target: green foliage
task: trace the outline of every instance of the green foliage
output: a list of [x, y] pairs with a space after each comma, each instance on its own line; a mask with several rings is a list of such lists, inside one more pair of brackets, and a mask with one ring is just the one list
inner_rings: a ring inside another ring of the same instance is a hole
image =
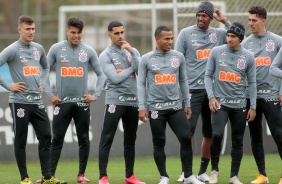
[[[153, 157], [137, 157], [135, 164], [135, 173], [138, 178], [148, 184], [156, 184], [159, 180], [159, 176]], [[56, 175], [59, 179], [66, 180], [70, 184], [76, 184], [76, 179], [78, 167], [78, 160], [68, 160], [64, 159], [59, 162]], [[0, 172], [1, 184], [12, 184], [19, 183], [19, 173], [15, 161], [9, 162], [4, 161], [0, 163]], [[255, 178], [258, 173], [254, 159], [252, 155], [244, 155], [243, 158], [239, 175], [241, 182], [246, 183], [250, 183]], [[109, 161], [108, 170], [109, 182], [115, 184], [119, 184], [123, 183], [124, 177], [124, 162], [123, 158], [119, 158], [111, 157]], [[272, 183], [278, 183], [281, 173], [282, 163], [278, 154], [266, 154], [266, 163], [267, 173], [271, 184]], [[178, 157], [167, 156], [167, 171], [170, 177], [170, 184], [177, 184], [176, 180], [181, 171], [180, 160]], [[219, 184], [228, 183], [229, 179], [231, 159], [229, 155], [223, 155], [220, 159], [219, 167], [220, 171]], [[97, 159], [91, 159], [90, 158], [85, 176], [91, 180], [91, 183], [98, 183], [99, 174], [98, 171], [98, 163]], [[28, 161], [28, 171], [34, 182], [41, 177], [39, 162], [37, 161]], [[200, 157], [198, 156], [194, 156], [193, 171], [196, 176], [199, 169]], [[210, 165], [208, 169], [208, 174], [210, 174]]]

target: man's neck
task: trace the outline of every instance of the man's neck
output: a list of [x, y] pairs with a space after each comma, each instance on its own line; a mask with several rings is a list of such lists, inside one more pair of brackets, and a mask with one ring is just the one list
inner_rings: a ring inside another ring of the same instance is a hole
[[266, 34], [267, 31], [265, 27], [262, 31], [257, 34], [254, 35], [259, 36], [261, 36], [265, 34]]

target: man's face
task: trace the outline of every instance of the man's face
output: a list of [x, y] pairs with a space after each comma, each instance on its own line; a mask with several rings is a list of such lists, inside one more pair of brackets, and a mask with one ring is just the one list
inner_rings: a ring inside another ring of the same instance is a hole
[[258, 14], [249, 14], [249, 19], [248, 23], [252, 33], [256, 35], [259, 35], [263, 33], [265, 29], [265, 27], [266, 19], [259, 18], [257, 15]]
[[82, 35], [82, 30], [80, 30], [80, 29], [76, 27], [70, 26], [70, 27], [66, 29], [67, 37], [68, 40], [73, 47], [77, 46], [81, 41]]
[[121, 46], [124, 42], [124, 27], [122, 26], [118, 26], [120, 27], [113, 27], [112, 31], [110, 31], [109, 30], [108, 35], [112, 42], [112, 45], [119, 46]]
[[235, 34], [231, 33], [227, 33], [226, 36], [227, 43], [229, 47], [230, 48], [236, 50], [240, 47], [240, 41], [239, 36], [238, 38]]
[[34, 23], [30, 24], [22, 23], [17, 29], [20, 35], [20, 37], [21, 41], [28, 44], [32, 41], [33, 41], [35, 33], [35, 25]]
[[197, 24], [200, 29], [207, 30], [209, 26], [211, 21], [212, 21], [212, 17], [211, 19], [207, 14], [203, 12], [199, 12], [196, 17], [197, 19]]
[[156, 37], [157, 49], [160, 51], [167, 52], [165, 51], [170, 51], [172, 47], [173, 39], [173, 35], [172, 31], [162, 31], [160, 35]]

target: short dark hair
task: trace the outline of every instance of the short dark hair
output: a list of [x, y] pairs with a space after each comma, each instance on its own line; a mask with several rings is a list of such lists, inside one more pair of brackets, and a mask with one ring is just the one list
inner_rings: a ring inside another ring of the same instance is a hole
[[256, 14], [259, 18], [266, 19], [267, 17], [267, 12], [265, 8], [261, 6], [253, 6], [248, 10], [249, 14]]
[[109, 23], [108, 27], [108, 31], [112, 31], [114, 27], [117, 27], [124, 26], [121, 22], [117, 21], [113, 21]]
[[34, 19], [32, 17], [28, 16], [21, 15], [18, 19], [18, 25], [22, 25], [24, 23], [30, 25], [34, 23]]
[[160, 26], [156, 28], [154, 36], [155, 36], [155, 38], [158, 36], [160, 36], [162, 31], [167, 31], [168, 32], [172, 30], [170, 29], [166, 26]]
[[79, 29], [81, 30], [79, 31], [82, 31], [84, 27], [84, 23], [83, 22], [80, 18], [76, 17], [70, 17], [67, 22], [68, 29], [70, 27], [75, 27]]

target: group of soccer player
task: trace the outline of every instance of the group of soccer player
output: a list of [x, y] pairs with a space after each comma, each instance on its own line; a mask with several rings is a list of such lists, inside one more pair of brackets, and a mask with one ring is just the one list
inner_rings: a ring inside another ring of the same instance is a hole
[[[36, 183], [47, 184], [67, 184], [55, 176], [63, 145], [65, 134], [70, 123], [73, 118], [77, 134], [79, 149], [79, 168], [77, 176], [77, 183], [87, 183], [91, 181], [85, 177], [90, 147], [89, 135], [90, 115], [90, 104], [98, 99], [106, 82], [105, 110], [99, 146], [99, 184], [110, 184], [107, 169], [111, 147], [120, 118], [122, 119], [124, 131], [125, 184], [146, 184], [135, 176], [134, 171], [136, 134], [139, 120], [149, 122], [152, 134], [155, 162], [160, 175], [159, 184], [169, 184], [169, 176], [166, 170], [166, 157], [164, 149], [166, 137], [165, 133], [167, 123], [179, 141], [182, 172], [177, 181], [189, 184], [218, 183], [220, 150], [226, 123], [230, 119], [232, 138], [230, 184], [242, 184], [238, 177], [243, 151], [243, 138], [247, 120], [250, 132], [252, 149], [259, 173], [252, 184], [264, 184], [269, 183], [266, 172], [262, 130], [262, 114], [266, 118], [269, 128], [277, 146], [280, 157], [282, 159], [282, 87], [281, 83], [282, 73], [282, 37], [266, 30], [267, 10], [260, 6], [254, 6], [249, 9], [249, 25], [252, 34], [245, 39], [245, 26], [235, 21], [232, 25], [211, 2], [205, 1], [200, 3], [196, 13], [197, 24], [181, 30], [177, 38], [174, 51], [172, 48], [173, 36], [172, 30], [165, 26], [159, 26], [155, 31], [156, 48], [143, 56], [125, 40], [124, 25], [118, 21], [111, 21], [108, 26], [108, 36], [112, 43], [98, 56], [95, 50], [81, 41], [84, 24], [79, 17], [70, 17], [67, 22], [67, 39], [52, 45], [47, 55], [42, 45], [33, 42], [35, 31], [35, 23], [32, 17], [20, 15], [18, 23], [19, 40], [10, 45], [0, 53], [0, 66], [7, 63], [9, 67], [13, 83], [9, 84], [0, 77], [0, 85], [10, 91], [9, 104], [12, 114], [15, 139], [14, 144], [15, 155], [21, 178], [20, 184], [33, 184], [28, 174], [26, 164], [26, 144], [29, 122], [33, 127], [39, 142], [38, 147], [42, 176]], [[200, 169], [197, 175], [192, 174], [193, 154], [191, 140], [194, 134], [200, 113], [202, 118], [202, 132], [203, 136]], [[52, 131], [42, 99], [42, 91], [45, 91], [54, 107]], [[90, 94], [87, 88], [89, 64], [98, 76], [94, 94]], [[50, 71], [54, 66], [56, 75], [56, 95], [51, 89], [48, 77]], [[226, 29], [210, 27], [210, 23], [214, 19], [224, 24]], [[211, 159], [211, 174], [207, 175], [207, 167]], [[282, 176], [278, 184], [282, 184]]]

